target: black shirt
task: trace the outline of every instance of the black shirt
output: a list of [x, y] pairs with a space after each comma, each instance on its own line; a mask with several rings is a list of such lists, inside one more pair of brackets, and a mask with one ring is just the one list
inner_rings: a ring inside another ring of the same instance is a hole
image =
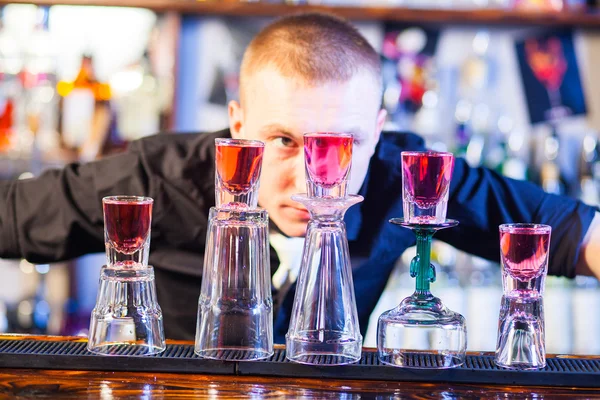
[[[65, 260], [89, 253], [104, 251], [102, 198], [111, 195], [133, 195], [148, 196], [154, 198], [150, 259], [155, 271], [158, 300], [164, 315], [165, 332], [169, 339], [194, 339], [198, 298], [200, 290], [208, 211], [215, 204], [214, 185], [214, 138], [230, 136], [228, 130], [207, 134], [161, 134], [134, 142], [126, 152], [87, 164], [72, 164], [63, 169], [48, 171], [36, 179], [0, 183], [0, 258], [25, 258], [32, 262], [43, 263]], [[531, 183], [508, 179], [486, 168], [470, 168], [463, 159], [457, 159], [451, 184], [447, 217], [461, 222], [457, 227], [438, 232], [436, 237], [464, 251], [495, 261], [499, 260], [498, 224], [513, 222], [546, 223], [553, 227], [549, 267], [549, 274], [573, 277], [580, 244], [597, 210], [573, 199], [547, 194]], [[366, 199], [349, 209], [345, 217], [353, 266], [353, 275], [361, 332], [366, 332], [368, 319], [380, 296], [397, 259], [407, 247], [415, 244], [414, 234], [408, 230], [389, 224], [388, 219], [402, 216], [401, 150], [424, 150], [424, 143], [418, 136], [406, 133], [383, 133], [370, 164], [368, 173], [360, 192]], [[288, 326], [295, 286], [284, 293], [276, 293], [275, 342], [282, 343]], [[271, 250], [271, 268], [273, 273], [279, 265], [275, 251]]]

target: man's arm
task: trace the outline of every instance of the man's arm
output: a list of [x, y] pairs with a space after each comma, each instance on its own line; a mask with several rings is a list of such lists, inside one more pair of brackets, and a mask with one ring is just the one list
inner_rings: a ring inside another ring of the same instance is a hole
[[594, 249], [598, 247], [597, 228], [590, 230], [597, 209], [567, 196], [559, 196], [546, 193], [538, 186], [528, 182], [506, 178], [487, 168], [470, 168], [463, 159], [457, 157], [451, 186], [448, 207], [448, 218], [458, 219], [460, 223], [456, 228], [441, 231], [435, 236], [458, 248], [472, 254], [499, 262], [499, 238], [498, 225], [508, 223], [533, 223], [550, 225], [552, 229], [548, 271], [549, 275], [572, 277], [582, 270], [576, 269], [578, 264], [591, 267], [597, 262]]
[[72, 164], [62, 169], [46, 171], [39, 178], [0, 183], [0, 258], [26, 258], [33, 262], [50, 262], [68, 259], [92, 252], [101, 252], [104, 248], [102, 197], [113, 194], [148, 195], [148, 182], [141, 166], [139, 153], [128, 152], [87, 164]]
[[587, 232], [582, 244], [582, 248], [578, 262], [576, 266], [576, 273], [579, 275], [590, 275], [600, 279], [600, 212], [596, 212], [595, 216]]
[[200, 274], [197, 261], [187, 267], [181, 257], [172, 257], [172, 252], [163, 252], [170, 249], [197, 254], [204, 250], [208, 210], [214, 203], [214, 137], [226, 137], [227, 131], [211, 134], [194, 135], [176, 134], [161, 134], [133, 142], [127, 152], [86, 164], [72, 164], [63, 169], [50, 171], [35, 179], [0, 183], [0, 258], [26, 258], [33, 262], [50, 262], [68, 259], [92, 252], [103, 252], [104, 246], [102, 197], [112, 195], [129, 195], [148, 196], [154, 199], [152, 220], [151, 257], [165, 267], [182, 272]]

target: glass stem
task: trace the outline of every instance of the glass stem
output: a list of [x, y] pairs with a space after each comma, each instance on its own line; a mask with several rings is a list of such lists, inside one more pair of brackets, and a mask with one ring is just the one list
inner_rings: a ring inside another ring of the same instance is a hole
[[434, 232], [427, 229], [418, 229], [415, 230], [417, 241], [417, 250], [415, 259], [412, 263], [416, 262], [416, 294], [420, 296], [426, 296], [430, 295], [430, 283], [435, 280], [435, 273], [431, 264], [431, 245]]

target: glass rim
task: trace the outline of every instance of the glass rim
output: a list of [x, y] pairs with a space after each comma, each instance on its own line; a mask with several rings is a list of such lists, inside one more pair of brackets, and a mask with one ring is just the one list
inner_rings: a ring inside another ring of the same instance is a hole
[[133, 204], [153, 204], [154, 199], [150, 197], [130, 195], [114, 195], [112, 196], [107, 196], [102, 198], [102, 202], [105, 204], [130, 203]]
[[543, 224], [529, 223], [508, 223], [499, 225], [499, 232], [504, 233], [513, 233], [517, 232], [523, 234], [530, 234], [551, 233], [552, 229], [550, 225]]
[[325, 136], [334, 137], [354, 138], [354, 134], [349, 132], [345, 132], [323, 131], [310, 131], [312, 132], [307, 132], [303, 133], [303, 137]]
[[431, 156], [442, 157], [449, 156], [454, 157], [454, 154], [451, 152], [447, 152], [430, 150], [426, 150], [424, 151], [402, 151], [401, 154], [402, 157], [407, 156], [419, 156], [426, 155]]
[[260, 147], [264, 148], [265, 144], [263, 141], [250, 139], [228, 138], [215, 138], [215, 145], [228, 146], [256, 147]]

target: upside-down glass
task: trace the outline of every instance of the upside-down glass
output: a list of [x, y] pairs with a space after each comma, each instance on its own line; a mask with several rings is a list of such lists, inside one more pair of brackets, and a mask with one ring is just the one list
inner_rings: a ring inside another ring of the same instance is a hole
[[499, 320], [498, 335], [495, 362], [501, 367], [515, 369], [536, 369], [546, 366], [545, 349], [543, 298], [544, 285], [547, 269], [551, 230], [549, 225], [518, 223], [500, 225], [500, 248], [504, 294], [502, 298]]
[[346, 231], [343, 216], [349, 207], [363, 200], [362, 196], [346, 194], [347, 184], [352, 154], [352, 134], [310, 133], [304, 135], [305, 161], [308, 195], [295, 195], [291, 198], [308, 208], [310, 215], [289, 328], [286, 337], [286, 357], [294, 362], [322, 365], [336, 365], [352, 363], [361, 359], [362, 339], [359, 328]]
[[216, 206], [210, 209], [205, 251], [202, 285], [199, 298], [195, 348], [195, 353], [204, 358], [217, 359], [230, 359], [234, 351], [236, 361], [263, 359], [273, 355], [273, 320], [268, 233], [268, 216], [266, 211], [257, 207], [259, 181], [264, 143], [255, 141], [227, 139], [216, 139]]
[[103, 204], [105, 227], [105, 241], [107, 264], [101, 269], [100, 284], [96, 305], [91, 314], [88, 350], [95, 353], [108, 355], [115, 354], [122, 350], [122, 345], [132, 346], [131, 354], [142, 355], [158, 354], [165, 349], [162, 312], [157, 302], [153, 268], [148, 265], [151, 220], [153, 200], [147, 197], [129, 196], [112, 196], [103, 198]]
[[[415, 231], [418, 252], [410, 263], [410, 275], [416, 278], [416, 290], [412, 295], [404, 299], [397, 308], [382, 313], [379, 318], [377, 343], [379, 359], [382, 363], [402, 367], [425, 368], [447, 368], [459, 366], [464, 363], [466, 355], [466, 324], [463, 316], [448, 309], [440, 299], [430, 293], [430, 284], [436, 279], [435, 268], [430, 262], [431, 240], [437, 230], [456, 226], [459, 222], [446, 219], [449, 186], [452, 174], [454, 160], [452, 153], [422, 152], [402, 152], [403, 172], [404, 218], [394, 218], [390, 222]], [[419, 359], [424, 355], [431, 355], [435, 361], [428, 363], [420, 363]]]
[[452, 153], [440, 152], [424, 152], [409, 151], [401, 153], [403, 176], [403, 201], [404, 221], [411, 223], [443, 223], [446, 219], [446, 215], [450, 185], [454, 164], [454, 157]]

